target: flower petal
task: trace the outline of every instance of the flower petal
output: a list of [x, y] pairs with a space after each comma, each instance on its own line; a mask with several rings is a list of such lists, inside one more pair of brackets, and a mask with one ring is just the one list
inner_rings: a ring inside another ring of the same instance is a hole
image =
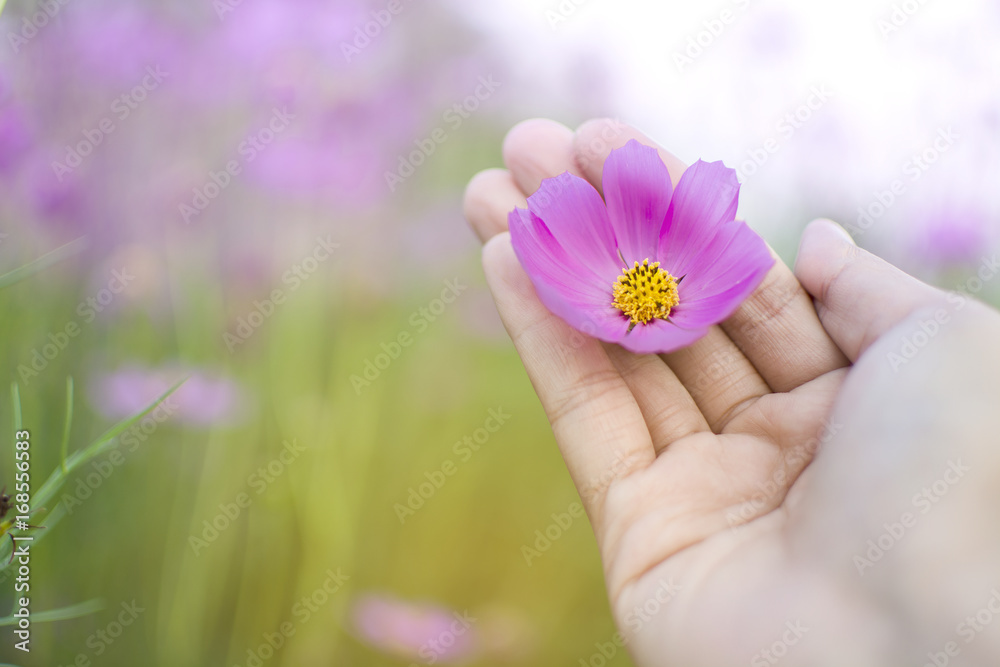
[[516, 209], [508, 215], [512, 244], [516, 255], [529, 277], [542, 303], [553, 313], [581, 332], [610, 342], [618, 341], [627, 329], [628, 321], [612, 305], [612, 280], [599, 277], [563, 249], [539, 217], [524, 209]]
[[602, 183], [607, 209], [617, 242], [617, 246], [629, 267], [636, 261], [654, 260], [663, 226], [670, 206], [673, 187], [668, 171], [655, 148], [644, 145], [633, 139], [623, 147], [612, 151], [604, 163]]
[[577, 302], [558, 289], [543, 282], [533, 282], [538, 297], [547, 309], [575, 329], [589, 336], [611, 343], [619, 342], [627, 332], [629, 320], [618, 311], [609, 305], [599, 305]]
[[696, 265], [678, 287], [680, 302], [671, 314], [671, 319], [681, 326], [691, 328], [709, 326], [723, 321], [733, 314], [739, 306], [760, 284], [775, 262], [765, 242], [743, 222], [732, 222], [696, 260]]
[[707, 334], [708, 328], [684, 329], [668, 321], [656, 319], [646, 324], [638, 324], [618, 342], [623, 347], [631, 352], [640, 354], [669, 353], [692, 344]]
[[585, 180], [565, 172], [558, 176], [544, 180], [538, 190], [528, 198], [528, 209], [542, 220], [548, 229], [563, 248], [580, 262], [612, 280], [620, 273], [622, 266], [617, 254], [615, 238], [604, 202], [597, 191]]
[[611, 289], [610, 281], [601, 279], [587, 266], [574, 256], [566, 252], [539, 217], [524, 209], [517, 208], [508, 215], [512, 244], [519, 260], [533, 282], [542, 281], [562, 291], [565, 295], [581, 302], [599, 303]]
[[683, 277], [697, 268], [694, 261], [713, 240], [720, 231], [720, 225], [734, 220], [738, 204], [739, 185], [735, 171], [724, 166], [721, 161], [709, 163], [699, 160], [684, 172], [673, 195], [667, 217], [667, 223], [660, 234], [657, 256], [663, 267], [675, 276]]

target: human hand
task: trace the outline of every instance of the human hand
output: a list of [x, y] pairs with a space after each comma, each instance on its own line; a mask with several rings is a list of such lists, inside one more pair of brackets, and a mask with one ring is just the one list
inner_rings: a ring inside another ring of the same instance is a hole
[[[485, 245], [482, 262], [499, 311], [552, 424], [555, 437], [593, 525], [602, 556], [612, 610], [629, 650], [640, 665], [846, 665], [921, 664], [953, 642], [963, 657], [996, 662], [1000, 641], [975, 634], [974, 644], [955, 634], [957, 625], [986, 604], [1000, 580], [1000, 536], [994, 516], [1000, 472], [1000, 381], [1000, 316], [982, 305], [926, 286], [853, 245], [843, 229], [821, 220], [805, 232], [795, 274], [779, 260], [761, 285], [731, 318], [690, 347], [668, 355], [637, 355], [580, 335], [544, 308], [514, 255], [506, 229], [507, 214], [548, 178], [568, 170], [600, 189], [602, 165], [609, 152], [632, 139], [655, 146], [634, 129], [609, 121], [591, 121], [575, 132], [550, 121], [534, 120], [515, 126], [503, 144], [508, 170], [489, 170], [474, 177], [466, 193], [466, 216]], [[867, 540], [878, 541], [888, 531], [894, 542], [873, 562]], [[659, 150], [675, 184], [686, 167], [663, 149]], [[926, 343], [910, 358], [900, 355], [920, 331]], [[939, 498], [933, 489], [940, 479], [947, 491]]]

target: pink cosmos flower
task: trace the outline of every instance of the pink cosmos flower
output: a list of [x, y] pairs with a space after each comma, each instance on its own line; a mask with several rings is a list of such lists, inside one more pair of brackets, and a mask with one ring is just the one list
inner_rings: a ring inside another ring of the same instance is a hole
[[449, 610], [440, 606], [406, 601], [387, 595], [369, 593], [358, 598], [352, 605], [351, 615], [356, 636], [368, 644], [386, 653], [403, 659], [450, 664], [469, 662], [475, 657], [479, 649], [477, 637], [479, 629], [473, 625], [474, 617]]
[[133, 365], [120, 368], [115, 372], [98, 374], [92, 379], [91, 392], [96, 410], [107, 419], [122, 419], [140, 412], [178, 380], [187, 376], [187, 381], [171, 396], [171, 403], [177, 407], [177, 420], [198, 427], [237, 424], [245, 419], [248, 397], [242, 387], [233, 380], [217, 374], [175, 367], [149, 368]]
[[528, 210], [517, 208], [508, 215], [513, 248], [542, 301], [549, 310], [580, 331], [637, 353], [667, 353], [688, 345], [703, 337], [711, 326], [727, 319], [761, 282], [774, 262], [766, 243], [743, 222], [735, 220], [739, 189], [736, 173], [719, 162], [698, 162], [687, 169], [674, 189], [668, 171], [655, 149], [633, 141], [610, 153], [603, 167], [604, 198], [586, 181], [567, 173], [546, 180], [528, 200]]

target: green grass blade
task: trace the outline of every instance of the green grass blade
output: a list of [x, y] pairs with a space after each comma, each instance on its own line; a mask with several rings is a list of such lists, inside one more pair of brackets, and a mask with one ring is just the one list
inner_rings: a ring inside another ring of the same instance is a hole
[[[68, 513], [64, 504], [60, 502], [56, 506], [54, 510], [49, 512], [44, 519], [42, 529], [32, 529], [32, 535], [34, 539], [31, 542], [31, 549], [35, 549], [42, 540], [47, 536], [52, 534], [54, 528]], [[16, 561], [11, 561], [10, 558], [13, 545], [10, 539], [5, 536], [0, 542], [0, 573], [4, 573], [7, 569], [16, 565]], [[0, 576], [0, 586], [4, 580]]]
[[85, 448], [75, 452], [65, 459], [65, 466], [56, 469], [49, 478], [34, 495], [32, 501], [32, 508], [44, 507], [58, 491], [71, 472], [93, 459], [111, 446], [115, 438], [150, 413], [163, 401], [178, 389], [186, 381], [186, 377], [171, 387], [141, 412], [117, 423]]
[[[83, 250], [86, 246], [86, 240], [82, 237], [57, 248], [43, 255], [37, 259], [27, 264], [0, 276], [0, 289], [4, 288], [21, 281]], [[2, 5], [0, 5], [0, 11], [2, 11]]]
[[[88, 601], [57, 609], [38, 612], [30, 613], [30, 618], [32, 622], [53, 622], [77, 618], [98, 612], [104, 609], [105, 605], [103, 601], [99, 599], [93, 599]], [[4, 617], [0, 617], [0, 627], [16, 624], [17, 620], [14, 616], [8, 616]]]
[[7, 0], [0, 0], [0, 15], [2, 15], [4, 9], [6, 4]]
[[66, 406], [63, 435], [60, 448], [60, 454], [61, 466], [63, 473], [68, 473], [66, 461], [73, 414], [74, 386], [72, 376], [67, 377], [67, 391]]

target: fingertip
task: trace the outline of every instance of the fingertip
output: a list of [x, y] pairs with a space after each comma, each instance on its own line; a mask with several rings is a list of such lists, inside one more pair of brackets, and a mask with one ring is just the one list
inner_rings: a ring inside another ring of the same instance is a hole
[[[544, 118], [534, 118], [519, 122], [509, 130], [503, 141], [502, 150], [503, 161], [527, 194], [533, 193], [544, 177], [557, 175], [550, 172], [552, 168], [550, 155], [557, 161], [562, 160], [569, 166], [570, 150], [572, 143], [573, 131], [566, 126], [553, 120]], [[546, 159], [546, 163], [538, 163], [542, 158]]]
[[676, 183], [687, 166], [675, 156], [635, 128], [617, 119], [607, 118], [600, 118], [586, 121], [578, 127], [574, 135], [573, 144], [576, 165], [582, 174], [600, 191], [604, 163], [611, 151], [621, 147], [634, 138], [640, 143], [657, 149], [662, 160], [667, 167], [672, 180]]
[[507, 170], [498, 168], [492, 168], [481, 171], [473, 176], [466, 187], [462, 202], [463, 213], [468, 223], [481, 241], [485, 241], [506, 228], [506, 220], [498, 217], [496, 210], [498, 193], [502, 196], [513, 193], [515, 203], [522, 201], [518, 190]]
[[857, 244], [855, 240], [848, 230], [838, 223], [828, 218], [819, 218], [812, 221], [806, 228], [806, 233], [810, 233], [810, 229], [818, 230], [817, 233], [836, 235], [843, 241], [856, 246]]
[[610, 151], [626, 143], [629, 138], [635, 138], [636, 131], [620, 120], [609, 118], [596, 118], [583, 122], [575, 131], [573, 141], [575, 160], [576, 164], [587, 177], [592, 179], [599, 174], [603, 163]]
[[809, 223], [803, 233], [793, 271], [795, 275], [807, 290], [815, 296], [824, 276], [829, 272], [829, 267], [834, 263], [840, 264], [857, 254], [860, 250], [847, 230], [832, 220], [821, 218]]

